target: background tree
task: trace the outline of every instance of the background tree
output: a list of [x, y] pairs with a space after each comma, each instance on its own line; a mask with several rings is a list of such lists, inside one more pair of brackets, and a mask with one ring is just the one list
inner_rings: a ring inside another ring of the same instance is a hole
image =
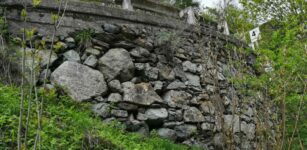
[[306, 9], [307, 4], [306, 0], [269, 0], [271, 1], [265, 0], [240, 0], [246, 10], [249, 11], [253, 18], [257, 19], [260, 23], [272, 19], [276, 19], [281, 21], [287, 19], [289, 19], [289, 16], [293, 16], [294, 15], [298, 17], [299, 17], [299, 19], [303, 21], [305, 19]]
[[[275, 127], [277, 133], [270, 133], [267, 126], [263, 126], [264, 139], [259, 140], [266, 141], [270, 140], [275, 149], [306, 149], [307, 136], [306, 99], [307, 68], [301, 66], [307, 66], [307, 51], [306, 28], [305, 22], [306, 18], [306, 1], [302, 0], [276, 0], [272, 1], [260, 0], [242, 0], [243, 8], [241, 10], [234, 7], [229, 7], [227, 15], [229, 25], [231, 29], [240, 32], [246, 32], [257, 26], [260, 26], [262, 40], [259, 41], [259, 47], [254, 52], [258, 56], [257, 61], [257, 65], [258, 76], [254, 77], [248, 77], [247, 84], [250, 85], [250, 90], [260, 90], [265, 92], [272, 101], [274, 106], [279, 109], [275, 117], [280, 124]], [[273, 69], [270, 72], [264, 70], [269, 61]], [[269, 138], [273, 134], [280, 136], [274, 140]]]

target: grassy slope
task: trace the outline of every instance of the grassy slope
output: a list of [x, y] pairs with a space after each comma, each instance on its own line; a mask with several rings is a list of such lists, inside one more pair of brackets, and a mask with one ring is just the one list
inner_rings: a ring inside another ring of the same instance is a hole
[[[181, 145], [177, 145], [169, 141], [153, 136], [149, 138], [145, 138], [133, 133], [127, 133], [123, 130], [121, 125], [117, 123], [107, 124], [102, 123], [99, 118], [96, 118], [91, 115], [89, 105], [76, 103], [66, 97], [57, 97], [51, 92], [46, 100], [44, 110], [42, 140], [42, 149], [89, 149], [92, 142], [95, 147], [90, 149], [110, 149], [145, 150], [184, 150], [189, 148]], [[18, 124], [19, 102], [19, 89], [14, 87], [9, 87], [0, 85], [0, 149], [16, 149], [17, 126]], [[32, 104], [33, 108], [31, 112], [31, 118], [29, 130], [28, 145], [33, 148], [37, 122], [35, 108], [35, 104]]]

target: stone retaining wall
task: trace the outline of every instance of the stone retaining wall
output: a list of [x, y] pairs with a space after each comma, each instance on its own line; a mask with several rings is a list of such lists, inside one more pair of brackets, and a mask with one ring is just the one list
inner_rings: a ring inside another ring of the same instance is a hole
[[[266, 100], [261, 92], [254, 95], [243, 95], [230, 79], [240, 75], [242, 69], [247, 70], [251, 75], [255, 75], [253, 64], [254, 60], [241, 55], [236, 52], [236, 48], [245, 48], [244, 44], [233, 38], [216, 31], [216, 27], [206, 24], [199, 26], [187, 26], [183, 20], [161, 15], [147, 14], [140, 12], [130, 12], [114, 7], [98, 5], [93, 3], [70, 2], [62, 25], [55, 39], [56, 45], [62, 45], [52, 55], [50, 70], [46, 70], [46, 63], [50, 50], [41, 50], [37, 52], [39, 58], [36, 66], [41, 70], [38, 76], [38, 86], [47, 72], [48, 82], [47, 88], [62, 87], [65, 92], [78, 102], [89, 102], [93, 104], [93, 113], [101, 117], [102, 121], [107, 122], [114, 120], [122, 122], [128, 131], [137, 132], [146, 136], [154, 129], [160, 136], [178, 142], [211, 150], [216, 149], [257, 149], [259, 132], [263, 124], [267, 124], [271, 128], [270, 137], [275, 138], [274, 127], [276, 123], [272, 116], [273, 109], [264, 105]], [[57, 9], [52, 1], [44, 1], [38, 8], [29, 8], [27, 27], [35, 27], [39, 30], [34, 37], [32, 43], [40, 44], [41, 39], [46, 42], [46, 49], [51, 48], [51, 26], [50, 13]], [[20, 21], [21, 4], [14, 0], [3, 0], [0, 5], [7, 7], [10, 31], [17, 35], [23, 25]], [[79, 44], [71, 33], [79, 30], [88, 28], [95, 29], [95, 34], [87, 45]], [[257, 116], [259, 111], [267, 111], [266, 117], [259, 122]], [[27, 53], [33, 52], [28, 41]], [[271, 145], [266, 142], [268, 150]], [[236, 64], [241, 64], [239, 69]], [[232, 45], [238, 47], [228, 47]]]
[[[231, 36], [227, 36], [218, 31], [215, 23], [204, 22], [201, 24], [202, 28], [195, 26], [186, 25], [186, 20], [173, 17], [177, 10], [168, 6], [160, 5], [154, 2], [140, 2], [135, 4], [137, 8], [142, 8], [142, 10], [131, 11], [123, 10], [117, 5], [110, 4], [110, 2], [94, 3], [74, 1], [69, 1], [63, 21], [60, 28], [57, 33], [57, 35], [66, 35], [79, 29], [90, 28], [94, 29], [98, 32], [102, 31], [100, 26], [104, 23], [128, 24], [142, 27], [151, 26], [158, 28], [161, 28], [177, 30], [183, 30], [187, 32], [197, 32], [211, 37], [216, 38], [241, 46], [243, 45], [247, 47], [246, 43], [243, 43]], [[9, 22], [9, 30], [13, 33], [18, 34], [22, 27], [30, 28], [34, 27], [38, 29], [41, 34], [46, 35], [51, 35], [53, 30], [53, 24], [51, 18], [51, 13], [57, 13], [57, 8], [58, 4], [53, 1], [42, 1], [41, 5], [35, 8], [29, 7], [28, 10], [28, 20], [25, 26], [21, 20], [20, 13], [22, 9], [22, 4], [17, 0], [0, 0], [0, 6], [6, 9], [6, 16]], [[148, 5], [154, 3], [156, 8], [160, 8], [155, 11], [148, 11]], [[31, 6], [33, 0], [25, 0], [27, 6]], [[160, 11], [160, 13], [156, 12]]]

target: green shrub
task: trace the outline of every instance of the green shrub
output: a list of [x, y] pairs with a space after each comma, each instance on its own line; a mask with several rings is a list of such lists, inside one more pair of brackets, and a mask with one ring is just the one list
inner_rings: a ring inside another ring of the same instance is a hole
[[[71, 150], [80, 149], [109, 149], [114, 150], [118, 149], [133, 150], [185, 150], [190, 148], [182, 145], [177, 145], [167, 140], [161, 139], [156, 136], [146, 138], [134, 133], [128, 133], [123, 130], [122, 125], [116, 122], [109, 124], [105, 124], [101, 122], [100, 118], [96, 118], [90, 113], [90, 104], [77, 103], [66, 96], [57, 96], [54, 91], [44, 92], [45, 98], [44, 110], [42, 122], [43, 131], [42, 132], [42, 149], [73, 149]], [[0, 149], [16, 149], [16, 142], [18, 121], [19, 105], [19, 101], [20, 97], [18, 88], [0, 85]], [[30, 123], [27, 143], [30, 150], [33, 146], [36, 132], [37, 119], [35, 109], [35, 102], [32, 100], [32, 106]], [[29, 103], [26, 99], [25, 109]]]

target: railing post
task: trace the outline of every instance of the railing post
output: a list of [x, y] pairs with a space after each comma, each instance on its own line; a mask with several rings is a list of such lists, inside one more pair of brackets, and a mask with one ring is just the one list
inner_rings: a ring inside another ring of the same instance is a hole
[[122, 8], [126, 10], [133, 11], [133, 7], [131, 3], [131, 0], [123, 0], [122, 4]]
[[196, 20], [195, 14], [193, 8], [194, 7], [189, 6], [191, 7], [188, 7], [183, 10], [181, 10], [179, 15], [180, 17], [181, 18], [185, 16], [186, 13], [187, 15], [187, 23], [191, 25], [195, 25], [197, 22], [197, 18]]

